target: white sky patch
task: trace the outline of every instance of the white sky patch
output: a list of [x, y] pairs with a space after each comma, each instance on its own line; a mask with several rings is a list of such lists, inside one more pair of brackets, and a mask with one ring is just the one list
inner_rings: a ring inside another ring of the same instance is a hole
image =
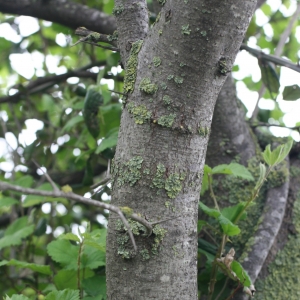
[[39, 130], [43, 129], [44, 125], [40, 120], [34, 119], [29, 119], [25, 121], [26, 129], [23, 129], [21, 133], [20, 135], [19, 133], [19, 142], [24, 146], [29, 145], [36, 140], [36, 131]]
[[17, 32], [13, 29], [12, 28], [8, 23], [4, 23], [0, 24], [0, 36], [5, 38], [5, 39], [14, 43], [18, 43], [22, 40], [21, 36], [17, 34]]
[[262, 98], [259, 103], [259, 108], [267, 110], [273, 110], [275, 107], [275, 103], [274, 101], [270, 99], [266, 99]]
[[106, 79], [102, 78], [100, 81], [100, 83], [104, 85], [105, 84], [107, 84], [109, 89], [113, 90], [114, 88], [114, 80], [112, 79]]
[[9, 132], [5, 133], [5, 138], [8, 144], [11, 148], [12, 150], [16, 150], [18, 146], [18, 142], [16, 137], [15, 136], [12, 132]]
[[267, 2], [268, 6], [269, 4], [273, 13], [274, 12], [277, 11], [282, 4], [282, 1], [280, 0], [268, 0]]
[[38, 22], [39, 21], [35, 18], [27, 16], [22, 16], [15, 18], [15, 23], [18, 24], [20, 32], [20, 34], [24, 37], [31, 35], [36, 32], [40, 29]]
[[258, 97], [258, 93], [256, 92], [250, 91], [242, 81], [240, 81], [236, 83], [237, 93], [238, 98], [243, 102], [246, 107], [248, 111], [247, 113], [247, 117], [251, 117], [252, 114], [255, 107], [256, 102]]
[[263, 12], [261, 9], [259, 9], [255, 12], [256, 20], [256, 24], [259, 26], [263, 26], [268, 23], [269, 19]]
[[261, 78], [261, 73], [260, 68], [259, 68], [257, 59], [244, 50], [240, 52], [239, 52], [236, 58], [235, 63], [235, 64], [239, 65], [239, 71], [235, 72], [233, 72], [233, 77], [238, 80], [242, 80], [243, 78], [248, 76], [252, 76], [252, 80], [257, 83]]
[[66, 47], [67, 45], [67, 41], [66, 36], [62, 33], [60, 33], [56, 35], [56, 39], [55, 40], [58, 45], [62, 47]]
[[49, 214], [51, 210], [51, 204], [49, 203], [43, 203], [41, 208], [43, 213], [45, 214]]
[[67, 79], [67, 82], [70, 84], [76, 84], [80, 82], [78, 81], [80, 81], [78, 77], [71, 77]]
[[35, 72], [35, 71], [31, 57], [32, 56], [28, 53], [25, 53], [21, 54], [10, 54], [9, 57], [13, 69], [22, 76], [26, 78], [27, 79], [31, 79], [33, 76]]

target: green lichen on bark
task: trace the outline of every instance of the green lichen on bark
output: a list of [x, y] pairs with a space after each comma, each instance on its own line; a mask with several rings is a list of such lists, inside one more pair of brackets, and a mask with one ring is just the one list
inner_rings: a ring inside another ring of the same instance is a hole
[[157, 67], [161, 65], [161, 61], [160, 57], [157, 57], [157, 56], [153, 58], [153, 64], [156, 68]]
[[131, 102], [127, 104], [127, 109], [129, 113], [133, 115], [134, 119], [136, 124], [142, 124], [144, 123], [151, 118], [151, 112], [146, 109], [148, 108], [144, 105], [136, 105], [132, 102]]
[[168, 114], [170, 115], [166, 115], [159, 117], [157, 123], [162, 126], [164, 127], [168, 127], [168, 128], [172, 127], [173, 124], [176, 116], [176, 114]]
[[158, 253], [159, 247], [164, 237], [167, 232], [167, 230], [166, 230], [159, 225], [155, 225], [153, 229], [153, 234], [155, 235], [154, 242], [152, 245], [152, 253], [153, 255], [157, 255]]
[[150, 255], [148, 250], [146, 249], [144, 249], [140, 251], [140, 254], [142, 258], [142, 261], [145, 261], [150, 259]]
[[157, 0], [160, 5], [163, 6], [165, 4], [166, 0]]
[[283, 299], [296, 300], [300, 299], [300, 281], [298, 277], [300, 270], [300, 258], [299, 254], [300, 244], [300, 193], [298, 196], [294, 204], [293, 215], [293, 221], [297, 234], [294, 236], [290, 237], [284, 248], [278, 252], [273, 262], [268, 266], [269, 275], [265, 279], [256, 281], [256, 290], [255, 299], [260, 300]]
[[205, 136], [209, 135], [210, 132], [210, 128], [208, 127], [199, 127], [198, 130], [199, 135], [203, 137], [207, 137]]
[[190, 35], [191, 29], [189, 29], [189, 24], [185, 25], [184, 24], [181, 28], [181, 31], [183, 35]]
[[132, 187], [141, 177], [141, 170], [143, 159], [143, 158], [139, 156], [135, 156], [125, 163], [120, 165], [118, 168], [118, 173], [117, 184], [119, 187], [125, 185], [123, 184], [128, 184]]
[[124, 8], [123, 4], [119, 4], [121, 5], [116, 5], [113, 9], [112, 14], [116, 16], [120, 15], [122, 13], [124, 9]]
[[118, 31], [114, 31], [112, 35], [108, 35], [108, 40], [112, 42], [113, 41], [117, 41], [118, 39]]
[[143, 78], [139, 86], [139, 89], [145, 93], [150, 95], [155, 94], [155, 93], [158, 89], [158, 86], [156, 84], [152, 83], [151, 82], [150, 78], [146, 77], [147, 78]]
[[163, 97], [163, 101], [165, 105], [170, 105], [171, 104], [171, 100], [170, 96], [166, 95], [164, 96]]
[[137, 68], [138, 62], [138, 54], [142, 46], [143, 42], [143, 40], [138, 40], [132, 44], [132, 47], [130, 53], [129, 59], [128, 59], [125, 71], [124, 84], [124, 93], [126, 94], [130, 92], [133, 92], [136, 79]]
[[155, 175], [152, 182], [153, 182], [153, 184], [156, 188], [160, 189], [164, 188], [165, 182], [165, 178], [164, 178], [166, 170], [165, 166], [163, 164], [159, 163], [157, 166], [156, 174]]
[[174, 80], [177, 85], [179, 85], [183, 83], [184, 79], [182, 77], [176, 76], [175, 76]]
[[167, 193], [168, 197], [174, 199], [179, 194], [182, 189], [182, 185], [181, 182], [182, 180], [179, 173], [171, 173], [165, 182], [165, 189]]

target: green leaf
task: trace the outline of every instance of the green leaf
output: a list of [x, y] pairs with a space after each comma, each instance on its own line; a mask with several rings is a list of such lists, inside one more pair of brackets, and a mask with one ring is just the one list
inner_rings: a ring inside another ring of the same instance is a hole
[[61, 234], [59, 237], [59, 239], [71, 240], [73, 241], [80, 242], [80, 240], [78, 236], [72, 233], [68, 233], [64, 234]]
[[199, 202], [199, 204], [200, 208], [204, 211], [203, 212], [209, 216], [213, 217], [217, 219], [221, 214], [217, 209], [212, 209], [208, 207], [204, 204], [201, 202]]
[[253, 284], [252, 283], [251, 280], [247, 272], [243, 269], [242, 265], [238, 262], [234, 260], [231, 265], [231, 268], [232, 270], [236, 275], [239, 279], [242, 285], [248, 287]]
[[105, 252], [98, 249], [93, 246], [87, 245], [86, 246], [85, 244], [84, 249], [81, 259], [82, 266], [80, 267], [94, 269], [99, 267], [100, 266], [105, 266], [106, 262], [105, 261]]
[[262, 80], [265, 85], [270, 92], [270, 93], [274, 93], [277, 94], [279, 90], [280, 85], [279, 78], [273, 66], [267, 61], [265, 61], [260, 59], [258, 60], [261, 71]]
[[46, 296], [45, 300], [80, 300], [79, 295], [79, 290], [76, 290], [66, 289], [62, 291], [53, 291], [51, 292]]
[[197, 227], [197, 231], [199, 234], [202, 229], [207, 223], [206, 221], [202, 220], [198, 220]]
[[213, 174], [228, 174], [248, 180], [252, 181], [254, 179], [252, 175], [248, 170], [247, 168], [240, 164], [236, 163], [231, 163], [229, 164], [225, 164], [219, 165], [213, 168], [212, 171]]
[[100, 295], [104, 297], [106, 294], [106, 280], [105, 276], [101, 276], [97, 275], [96, 276], [84, 279], [82, 283], [82, 286], [84, 290], [88, 295], [92, 296], [96, 296]]
[[83, 118], [90, 134], [96, 139], [99, 135], [100, 131], [100, 126], [98, 117], [99, 107], [103, 102], [103, 98], [101, 94], [94, 88], [90, 87], [86, 95], [84, 102]]
[[26, 175], [16, 180], [15, 181], [14, 183], [15, 185], [27, 188], [31, 187], [34, 181], [32, 176], [28, 175]]
[[275, 166], [282, 162], [286, 157], [289, 153], [291, 149], [293, 144], [293, 140], [289, 140], [287, 143], [279, 146], [275, 149], [272, 151], [271, 152], [271, 147], [272, 146], [268, 145], [263, 153], [263, 157], [266, 163], [270, 166]]
[[265, 179], [266, 173], [266, 168], [264, 164], [260, 163], [259, 167], [260, 169], [260, 173], [259, 178], [254, 189], [255, 190], [257, 190], [259, 187], [260, 186], [262, 185]]
[[9, 197], [2, 197], [4, 198], [0, 198], [0, 208], [5, 207], [11, 206], [15, 204], [19, 204], [19, 200], [18, 202], [16, 199]]
[[39, 237], [46, 233], [47, 225], [47, 219], [43, 217], [41, 218], [40, 218], [36, 226], [34, 233], [34, 235]]
[[69, 241], [65, 240], [55, 240], [57, 241], [52, 241], [47, 247], [47, 251], [54, 261], [55, 261], [62, 264], [68, 270], [77, 270], [78, 268], [78, 263], [79, 247], [77, 246], [72, 245]]
[[[246, 203], [245, 202], [241, 202], [236, 205], [227, 207], [223, 209], [222, 210], [221, 212], [223, 216], [230, 220], [230, 221], [234, 223], [236, 219], [241, 212], [244, 208]], [[245, 211], [239, 220], [244, 220], [246, 217], [247, 213]]]
[[234, 224], [228, 219], [222, 215], [220, 213], [220, 215], [217, 220], [221, 226], [222, 230], [226, 235], [230, 236], [234, 236], [239, 234], [240, 232], [240, 230], [238, 226]]
[[29, 263], [13, 259], [9, 261], [5, 260], [0, 262], [0, 266], [6, 265], [10, 266], [14, 266], [20, 268], [26, 268], [39, 273], [47, 275], [51, 275], [52, 273], [50, 266], [34, 264], [35, 263]]
[[[75, 289], [77, 288], [78, 280], [77, 281], [78, 271], [76, 270], [67, 270], [63, 269], [59, 271], [58, 271], [53, 280], [54, 280], [55, 285], [58, 290], [69, 289]], [[94, 276], [95, 273], [91, 270], [89, 269], [85, 269], [80, 271], [80, 279], [83, 280], [83, 278], [88, 278]]]
[[34, 232], [34, 225], [28, 225], [28, 217], [25, 216], [20, 218], [16, 220], [9, 226], [5, 232], [4, 237], [0, 239], [0, 250], [6, 247], [19, 245], [22, 243], [22, 239], [23, 239], [30, 235]]
[[97, 148], [95, 152], [97, 154], [98, 154], [108, 148], [111, 148], [116, 146], [117, 145], [118, 135], [119, 128], [114, 128], [114, 129], [110, 131], [108, 135], [100, 144]]
[[8, 300], [30, 300], [29, 298], [23, 295], [18, 295], [17, 294], [13, 295], [12, 297], [10, 297], [6, 295], [7, 296], [3, 299]]
[[209, 189], [209, 185], [208, 176], [210, 174], [212, 174], [212, 169], [207, 165], [204, 166], [204, 171], [202, 181], [201, 193], [199, 194], [204, 195], [205, 192]]
[[84, 120], [83, 116], [77, 115], [79, 116], [76, 116], [70, 119], [65, 125], [62, 130], [62, 132], [68, 132], [73, 129], [74, 126], [79, 123], [83, 121]]
[[289, 101], [293, 101], [299, 99], [300, 97], [300, 87], [297, 85], [292, 85], [290, 86], [285, 86], [284, 90], [283, 91], [283, 100]]

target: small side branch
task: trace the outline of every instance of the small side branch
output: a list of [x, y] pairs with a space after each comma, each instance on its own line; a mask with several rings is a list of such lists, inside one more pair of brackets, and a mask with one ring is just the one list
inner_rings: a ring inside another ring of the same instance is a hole
[[283, 58], [277, 57], [273, 55], [267, 54], [259, 50], [255, 49], [252, 48], [244, 44], [242, 44], [240, 48], [240, 50], [245, 50], [249, 52], [251, 54], [256, 57], [273, 63], [277, 65], [289, 68], [295, 71], [300, 73], [300, 66], [291, 62], [288, 60]]
[[[119, 52], [119, 50], [117, 47], [117, 34], [115, 33], [112, 35], [107, 35], [92, 31], [89, 30], [84, 27], [80, 27], [76, 29], [75, 34], [82, 37], [75, 43], [71, 46], [74, 46], [82, 42], [85, 43], [91, 44], [95, 46], [99, 47], [113, 51]], [[100, 44], [96, 44], [99, 42], [103, 42], [113, 45], [111, 46], [105, 46]]]
[[[61, 197], [64, 198], [81, 203], [95, 206], [103, 208], [115, 213], [118, 214], [123, 223], [128, 231], [129, 235], [135, 251], [137, 251], [137, 248], [134, 237], [129, 224], [127, 220], [121, 210], [117, 207], [110, 204], [103, 203], [92, 199], [86, 198], [71, 192], [67, 193], [58, 190], [52, 191], [47, 191], [37, 190], [29, 188], [25, 188], [0, 181], [0, 190], [4, 191], [7, 190], [14, 191], [29, 195], [35, 195], [49, 197], [57, 198]], [[139, 222], [140, 219], [136, 220], [134, 214], [130, 218]], [[151, 227], [151, 224], [144, 220], [143, 225], [146, 223]]]

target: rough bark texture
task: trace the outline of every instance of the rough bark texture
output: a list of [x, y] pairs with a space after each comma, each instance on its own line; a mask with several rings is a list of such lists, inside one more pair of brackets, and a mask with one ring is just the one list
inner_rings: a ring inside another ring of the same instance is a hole
[[206, 160], [206, 164], [212, 167], [220, 164], [229, 163], [239, 155], [241, 165], [242, 164], [247, 166], [249, 159], [255, 156], [256, 147], [251, 130], [245, 120], [245, 113], [240, 106], [237, 100], [235, 86], [232, 77], [229, 75], [218, 97], [213, 117], [211, 134], [209, 142]]
[[[153, 221], [174, 217], [174, 219], [161, 223], [159, 228], [149, 238], [137, 236], [138, 252], [134, 255], [131, 245], [124, 240], [124, 235], [115, 219], [110, 219], [107, 243], [107, 279], [108, 299], [141, 299], [197, 299], [197, 210], [200, 186], [207, 144], [215, 101], [226, 77], [222, 75], [231, 67], [256, 4], [256, 1], [243, 1], [237, 6], [234, 0], [224, 2], [216, 1], [190, 1], [186, 4], [173, 1], [166, 2], [156, 23], [149, 32], [140, 50], [138, 57], [137, 77], [133, 93], [128, 95], [123, 113], [114, 165], [113, 204], [130, 208]], [[122, 256], [133, 256], [125, 260]], [[144, 38], [142, 33], [136, 39]], [[118, 19], [122, 18], [122, 11]]]
[[73, 28], [84, 26], [91, 30], [106, 34], [111, 34], [115, 30], [116, 26], [113, 16], [109, 16], [102, 12], [96, 9], [92, 9], [87, 6], [65, 0], [53, 0], [49, 1], [39, 0], [13, 0], [15, 1], [0, 0], [0, 10], [2, 13], [26, 15], [58, 23]]

